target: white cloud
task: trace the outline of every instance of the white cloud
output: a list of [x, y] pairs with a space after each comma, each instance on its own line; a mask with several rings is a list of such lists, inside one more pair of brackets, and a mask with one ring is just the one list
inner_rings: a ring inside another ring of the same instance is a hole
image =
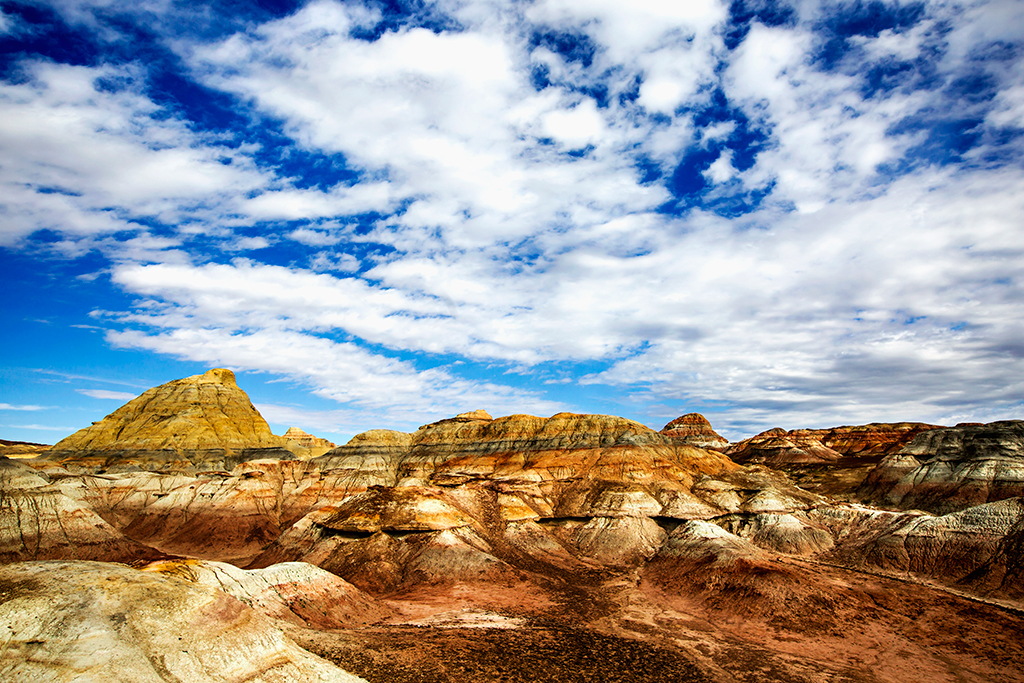
[[[131, 218], [150, 217], [170, 222], [186, 220], [205, 202], [215, 201], [262, 186], [266, 180], [250, 161], [236, 151], [206, 142], [179, 119], [163, 117], [157, 105], [140, 93], [140, 74], [131, 68], [69, 66], [47, 62], [30, 62], [19, 65], [27, 79], [17, 83], [0, 83], [0, 152], [6, 161], [0, 169], [0, 198], [5, 218], [0, 229], [0, 244], [10, 245], [37, 230], [46, 228], [75, 237], [137, 229]], [[114, 88], [97, 86], [100, 81], [119, 84]]]
[[613, 61], [623, 62], [640, 51], [659, 46], [668, 38], [677, 36], [687, 38], [695, 34], [701, 36], [709, 34], [726, 19], [728, 12], [727, 4], [714, 0], [689, 0], [685, 2], [667, 2], [663, 0], [635, 0], [629, 3], [623, 3], [616, 0], [543, 0], [531, 4], [526, 12], [528, 17], [538, 23], [573, 28], [581, 28], [594, 36], [602, 46], [607, 48]]
[[18, 405], [6, 403], [0, 403], [0, 410], [19, 411], [32, 411], [45, 410], [46, 406], [32, 405]]
[[128, 401], [137, 397], [137, 394], [97, 389], [90, 390], [78, 389], [77, 392], [83, 394], [92, 398], [106, 400]]
[[556, 109], [545, 114], [542, 118], [542, 126], [547, 135], [571, 149], [579, 149], [600, 140], [605, 132], [604, 122], [597, 109], [595, 102], [588, 98], [570, 109]]
[[736, 174], [736, 170], [732, 164], [732, 160], [733, 154], [730, 150], [726, 150], [710, 165], [705, 174], [709, 179], [716, 183], [722, 183], [728, 181]]
[[410, 363], [372, 353], [353, 343], [340, 342], [281, 329], [262, 329], [252, 333], [235, 333], [222, 329], [178, 329], [165, 333], [149, 335], [136, 331], [110, 332], [107, 339], [115, 346], [150, 350], [182, 358], [246, 370], [268, 372], [300, 379], [309, 384], [317, 395], [354, 406], [364, 424], [371, 414], [375, 419], [411, 424], [424, 417], [444, 417], [464, 412], [466, 406], [486, 405], [505, 413], [525, 409], [550, 414], [564, 408], [561, 404], [541, 398], [532, 392], [487, 382], [471, 382], [454, 376], [442, 369], [419, 370]]
[[[536, 367], [552, 363], [585, 380], [664, 411], [696, 404], [733, 406], [721, 429], [895, 419], [935, 419], [974, 410], [993, 415], [1021, 403], [1021, 256], [1024, 190], [1018, 166], [997, 164], [984, 137], [966, 166], [944, 166], [914, 147], [929, 141], [933, 117], [968, 115], [991, 129], [1020, 127], [1023, 79], [1018, 60], [978, 58], [999, 41], [1017, 44], [1015, 3], [929, 4], [916, 28], [850, 38], [850, 50], [833, 65], [820, 60], [831, 4], [798, 3], [798, 21], [778, 28], [753, 23], [736, 51], [724, 47], [728, 3], [543, 0], [511, 9], [500, 3], [439, 4], [430, 11], [455, 13], [461, 30], [389, 29], [375, 41], [351, 37], [353, 26], [372, 27], [378, 17], [351, 4], [319, 0], [282, 19], [250, 26], [215, 44], [175, 42], [198, 79], [244, 102], [246, 114], [271, 118], [307, 153], [340, 156], [361, 181], [309, 190], [258, 166], [246, 145], [230, 151], [163, 114], [131, 84], [132, 70], [34, 65], [30, 82], [0, 88], [0, 143], [13, 164], [0, 170], [8, 244], [42, 225], [70, 235], [57, 247], [73, 254], [96, 245], [113, 255], [112, 281], [141, 300], [133, 310], [108, 316], [126, 327], [109, 336], [113, 344], [296, 378], [345, 406], [321, 423], [345, 431], [371, 416], [414, 422], [471, 408], [549, 413], [561, 406], [533, 389], [460, 379], [450, 360], [477, 361], [476, 373], [513, 370], [508, 384], [552, 381]], [[242, 260], [216, 265], [188, 241], [192, 231], [217, 234], [224, 248], [281, 245], [289, 267]], [[529, 42], [535, 29], [586, 35], [594, 54], [577, 60]], [[909, 59], [931, 60], [928, 69], [872, 90], [871, 70]], [[677, 173], [702, 172], [709, 185], [690, 205], [670, 192]], [[956, 98], [957, 83], [976, 71], [993, 83], [992, 98]], [[158, 236], [131, 221], [152, 217], [178, 224], [176, 237]], [[719, 152], [698, 169], [678, 168], [689, 151]], [[129, 85], [113, 92], [95, 87], [97, 77], [128, 79]], [[251, 223], [289, 221], [260, 237]], [[543, 64], [549, 81], [538, 91], [531, 78]], [[640, 163], [663, 178], [641, 184]], [[135, 236], [120, 242], [96, 236], [121, 230]], [[125, 159], [117, 168], [99, 167], [105, 158]], [[711, 120], [698, 113], [718, 97]], [[377, 213], [371, 226], [353, 217]], [[678, 216], [663, 212], [678, 199]]]

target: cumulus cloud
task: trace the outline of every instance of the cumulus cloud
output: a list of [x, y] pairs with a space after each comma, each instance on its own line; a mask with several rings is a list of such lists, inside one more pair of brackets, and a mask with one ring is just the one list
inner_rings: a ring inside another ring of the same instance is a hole
[[[0, 85], [0, 144], [16, 161], [0, 170], [8, 245], [45, 226], [66, 234], [65, 254], [99, 245], [111, 255], [111, 282], [138, 300], [130, 309], [107, 315], [112, 345], [295, 378], [344, 406], [316, 423], [337, 431], [356, 429], [370, 413], [408, 422], [483, 406], [495, 412], [554, 412], [567, 402], [546, 397], [543, 382], [578, 382], [618, 398], [653, 421], [701, 407], [723, 406], [715, 425], [735, 437], [750, 429], [892, 419], [939, 420], [1010, 414], [1024, 403], [1020, 273], [1024, 199], [1020, 161], [1024, 77], [1019, 68], [1021, 3], [987, 2], [935, 3], [902, 14], [886, 4], [804, 2], [774, 11], [769, 3], [746, 3], [749, 16], [737, 16], [735, 3], [542, 0], [529, 4], [438, 3], [409, 18], [387, 17], [354, 4], [317, 0], [290, 14], [210, 36], [178, 36], [172, 44], [193, 78], [293, 144], [288, 154], [347, 171], [337, 177], [267, 161], [268, 138], [229, 145], [160, 109], [135, 83], [137, 66], [76, 67], [39, 62], [26, 63], [27, 81]], [[221, 239], [220, 250], [250, 249], [252, 258], [222, 263], [193, 237]], [[558, 365], [557, 381], [542, 372], [544, 364]], [[158, 235], [152, 220], [175, 228]]]

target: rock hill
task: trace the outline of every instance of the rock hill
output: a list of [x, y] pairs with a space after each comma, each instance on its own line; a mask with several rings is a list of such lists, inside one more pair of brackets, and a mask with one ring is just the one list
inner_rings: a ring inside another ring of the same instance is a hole
[[310, 457], [316, 457], [323, 454], [336, 447], [336, 444], [325, 439], [312, 435], [297, 427], [289, 427], [283, 435], [284, 439], [294, 442], [299, 448], [304, 449], [309, 452]]
[[[480, 410], [433, 422], [413, 432], [373, 429], [316, 458], [289, 458], [227, 371], [214, 371], [152, 389], [101, 422], [58, 444], [56, 460], [0, 461], [0, 561], [102, 559], [141, 566], [29, 563], [0, 568], [0, 680], [55, 679], [73, 670], [92, 680], [178, 680], [246, 680], [346, 680], [346, 674], [306, 655], [284, 636], [373, 683], [467, 680], [679, 683], [683, 681], [1023, 681], [1024, 645], [1024, 512], [1020, 467], [1024, 421], [941, 429], [910, 423], [767, 432], [732, 447], [742, 465], [710, 447], [720, 442], [704, 417], [686, 414], [659, 432], [621, 417], [567, 413], [494, 417]], [[931, 511], [874, 508], [848, 501], [873, 466], [866, 492], [892, 508], [930, 506]]]
[[690, 413], [677, 418], [669, 423], [659, 433], [668, 437], [679, 443], [706, 449], [723, 450], [729, 446], [729, 441], [714, 431], [709, 421], [702, 415], [698, 413]]
[[58, 463], [71, 471], [112, 472], [140, 469], [147, 470], [192, 472], [202, 470], [230, 470], [240, 462], [263, 458], [285, 459], [294, 457], [287, 449], [287, 440], [272, 434], [270, 428], [246, 395], [236, 384], [234, 374], [228, 369], [212, 369], [203, 374], [169, 382], [148, 390], [103, 419], [60, 441], [41, 457], [47, 461]]
[[922, 432], [939, 428], [932, 424], [900, 422], [837, 427], [825, 429], [800, 429], [787, 431], [780, 428], [771, 429], [732, 445], [724, 451], [732, 460], [742, 464], [764, 464], [784, 472], [802, 487], [817, 493], [848, 499], [856, 498], [858, 489], [870, 470], [887, 455], [896, 452]]
[[981, 504], [1024, 495], [1024, 421], [1013, 420], [981, 424], [970, 424], [922, 432], [897, 452], [886, 457], [871, 472], [864, 483], [861, 494], [864, 499], [904, 509], [916, 508], [937, 512], [950, 512]]

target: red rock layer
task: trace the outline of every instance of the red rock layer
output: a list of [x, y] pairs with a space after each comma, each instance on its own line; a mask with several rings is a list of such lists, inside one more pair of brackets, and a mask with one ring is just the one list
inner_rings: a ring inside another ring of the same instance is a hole
[[775, 428], [734, 444], [725, 451], [734, 461], [742, 463], [762, 463], [773, 465], [792, 463], [833, 463], [844, 457], [871, 457], [878, 458], [897, 451], [912, 440], [918, 434], [938, 427], [921, 423], [873, 423], [867, 425], [838, 427], [827, 429], [802, 429], [787, 431], [780, 428]]
[[922, 432], [899, 451], [883, 459], [867, 477], [861, 492], [863, 499], [903, 509], [916, 508], [943, 513], [1013, 497], [1024, 496], [1024, 420], [1011, 420], [979, 425], [971, 424]]
[[690, 413], [677, 418], [666, 425], [659, 433], [670, 438], [675, 442], [700, 448], [721, 450], [727, 448], [729, 444], [728, 440], [715, 432], [710, 423], [704, 416], [698, 413]]

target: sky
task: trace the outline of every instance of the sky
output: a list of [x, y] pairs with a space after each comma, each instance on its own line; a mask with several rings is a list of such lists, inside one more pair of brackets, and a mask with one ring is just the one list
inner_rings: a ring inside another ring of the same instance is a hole
[[277, 434], [294, 425], [341, 443], [367, 428], [411, 429], [478, 407], [493, 414], [578, 412], [622, 415], [657, 429], [683, 413], [701, 412], [732, 441], [769, 429], [906, 421], [946, 424], [1024, 417], [1024, 4], [1017, 0], [897, 2], [710, 0], [395, 0], [353, 1], [0, 0], [0, 267], [4, 330], [0, 338], [0, 438], [51, 443], [106, 415], [148, 387], [217, 367], [229, 367]]

